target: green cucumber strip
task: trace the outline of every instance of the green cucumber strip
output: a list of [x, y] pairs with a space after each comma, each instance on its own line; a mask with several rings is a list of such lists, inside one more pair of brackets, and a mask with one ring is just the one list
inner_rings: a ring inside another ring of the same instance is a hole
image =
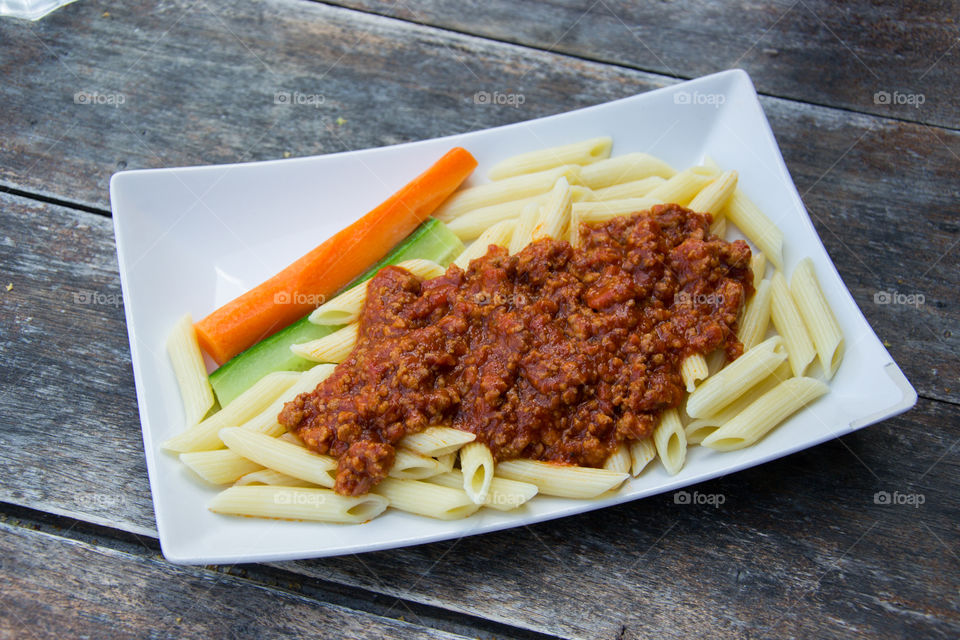
[[[220, 405], [224, 407], [240, 394], [264, 376], [274, 371], [305, 371], [318, 363], [294, 355], [290, 350], [290, 346], [324, 337], [342, 327], [313, 325], [309, 321], [307, 316], [245, 350], [211, 373], [209, 378]], [[412, 259], [428, 259], [447, 267], [465, 248], [459, 238], [442, 222], [431, 218], [424, 222], [382, 259], [347, 286], [344, 291], [370, 279], [382, 267]]]

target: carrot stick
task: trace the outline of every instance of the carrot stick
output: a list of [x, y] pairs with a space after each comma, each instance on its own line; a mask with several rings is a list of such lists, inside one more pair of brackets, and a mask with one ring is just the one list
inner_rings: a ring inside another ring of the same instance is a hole
[[218, 364], [222, 364], [240, 352], [304, 316], [321, 302], [341, 289], [385, 255], [435, 210], [470, 174], [477, 164], [471, 153], [457, 146], [447, 153], [432, 166], [359, 220], [336, 234], [271, 278], [213, 312], [194, 325], [200, 345]]

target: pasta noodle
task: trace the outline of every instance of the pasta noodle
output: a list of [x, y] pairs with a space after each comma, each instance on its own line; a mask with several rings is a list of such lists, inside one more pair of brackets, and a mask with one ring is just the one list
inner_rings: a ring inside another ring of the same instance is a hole
[[448, 427], [433, 426], [419, 432], [406, 435], [399, 443], [401, 447], [425, 456], [439, 457], [456, 452], [466, 444], [475, 440], [476, 436], [471, 433]]
[[497, 466], [496, 475], [512, 480], [534, 484], [541, 494], [572, 498], [592, 498], [618, 486], [629, 477], [629, 474], [607, 470], [563, 465], [524, 459], [501, 461]]
[[221, 429], [220, 437], [230, 450], [267, 468], [325, 487], [334, 487], [337, 460], [333, 457], [315, 453], [301, 446], [262, 434], [234, 427]]
[[326, 363], [339, 363], [346, 359], [355, 347], [358, 339], [359, 328], [356, 321], [324, 337], [303, 343], [291, 345], [290, 349], [295, 354], [312, 361]]
[[631, 470], [632, 460], [629, 446], [621, 444], [614, 453], [609, 456], [603, 467], [606, 470], [622, 473], [630, 473]]
[[762, 251], [765, 256], [778, 270], [783, 267], [782, 254], [783, 234], [743, 192], [738, 187], [729, 199], [725, 211], [726, 217], [755, 245]]
[[[361, 283], [320, 306], [312, 312], [309, 318], [310, 322], [319, 325], [343, 325], [352, 323], [358, 320], [367, 296], [367, 283]], [[405, 269], [421, 279], [430, 279], [445, 274], [445, 269], [438, 264], [428, 260], [416, 259], [397, 263], [397, 267]]]
[[686, 406], [686, 413], [693, 418], [711, 415], [730, 403], [751, 387], [771, 374], [787, 357], [782, 338], [775, 336], [749, 350], [717, 373], [710, 377], [688, 396]]
[[784, 362], [771, 375], [754, 387], [748, 390], [737, 399], [714, 415], [693, 419], [684, 428], [688, 444], [698, 444], [719, 427], [728, 422], [759, 397], [776, 386], [781, 382], [791, 377], [790, 363]]
[[508, 248], [514, 231], [517, 225], [516, 220], [504, 220], [493, 225], [481, 234], [478, 239], [464, 250], [454, 261], [457, 266], [466, 271], [471, 260], [484, 256], [491, 245], [495, 245]]
[[179, 458], [181, 462], [208, 483], [217, 485], [230, 484], [242, 476], [262, 470], [262, 466], [226, 449], [181, 453]]
[[300, 374], [295, 372], [275, 372], [264, 377], [218, 412], [194, 426], [161, 444], [164, 449], [180, 453], [216, 449], [224, 447], [218, 436], [219, 430], [224, 427], [242, 424], [259, 414], [287, 389], [299, 379]]
[[646, 196], [651, 190], [665, 182], [664, 178], [657, 176], [652, 176], [629, 182], [616, 184], [600, 189], [592, 191], [593, 199], [600, 201], [609, 200], [619, 200]]
[[520, 218], [511, 238], [509, 249], [510, 254], [515, 254], [519, 252], [531, 242], [534, 228], [539, 218], [540, 207], [532, 203], [525, 206]]
[[743, 345], [744, 351], [748, 351], [758, 344], [767, 333], [771, 310], [771, 288], [769, 280], [762, 280], [757, 286], [755, 292], [746, 305], [738, 332], [738, 338]]
[[481, 505], [485, 503], [494, 474], [494, 461], [491, 451], [485, 444], [475, 442], [465, 445], [460, 451], [460, 466], [462, 471], [463, 489], [473, 502]]
[[313, 391], [319, 384], [333, 373], [335, 367], [331, 364], [320, 364], [301, 374], [296, 382], [279, 396], [274, 402], [259, 414], [240, 425], [242, 428], [272, 436], [278, 436], [286, 432], [286, 428], [278, 423], [278, 416], [286, 403], [293, 400], [302, 393]]
[[634, 476], [638, 476], [657, 455], [656, 446], [651, 436], [640, 440], [636, 440], [630, 443], [631, 473]]
[[579, 183], [594, 190], [600, 189], [627, 182], [631, 182], [653, 176], [665, 178], [671, 178], [676, 174], [675, 170], [658, 158], [645, 153], [632, 153], [600, 161], [581, 168], [579, 175]]
[[827, 379], [831, 379], [836, 372], [843, 356], [844, 344], [842, 333], [825, 297], [815, 274], [812, 261], [805, 257], [796, 267], [791, 278], [791, 290], [792, 296], [817, 351], [819, 360]]
[[543, 171], [516, 176], [469, 188], [456, 192], [441, 205], [433, 215], [443, 221], [451, 220], [471, 210], [481, 207], [498, 204], [546, 193], [551, 189], [559, 178], [564, 177], [572, 184], [579, 184], [581, 168], [577, 165], [567, 165]]
[[722, 451], [728, 451], [742, 448], [755, 442], [796, 411], [827, 392], [829, 388], [823, 383], [812, 378], [798, 377], [782, 382], [759, 398], [733, 418], [704, 439], [700, 445]]
[[373, 488], [374, 493], [384, 497], [389, 501], [390, 507], [403, 511], [443, 520], [451, 520], [465, 517], [478, 510], [480, 506], [472, 501], [462, 489], [451, 488], [432, 483], [416, 480], [404, 480], [388, 477]]
[[355, 497], [343, 497], [328, 489], [288, 487], [263, 485], [233, 486], [214, 497], [208, 506], [211, 511], [222, 514], [255, 516], [295, 520], [309, 520], [348, 524], [358, 524], [376, 517], [386, 509], [389, 501], [378, 495], [371, 494]]
[[705, 358], [700, 354], [694, 354], [685, 358], [681, 364], [681, 368], [680, 373], [685, 385], [686, 390], [690, 392], [694, 391], [698, 382], [706, 378], [709, 374], [709, 369]]
[[609, 157], [612, 146], [612, 137], [599, 137], [574, 143], [530, 152], [517, 155], [500, 162], [492, 167], [488, 173], [488, 177], [494, 181], [522, 174], [526, 174], [550, 169], [558, 166], [571, 164], [586, 165]]
[[188, 425], [194, 425], [200, 422], [214, 405], [215, 400], [212, 388], [208, 378], [202, 354], [197, 339], [190, 314], [186, 314], [177, 322], [168, 339], [167, 348], [180, 391]]
[[703, 167], [695, 167], [681, 171], [648, 193], [647, 197], [667, 203], [673, 203], [681, 205], [687, 205], [699, 191], [709, 183], [714, 172]]
[[684, 429], [676, 409], [669, 409], [662, 414], [659, 424], [655, 429], [652, 438], [659, 457], [664, 467], [669, 474], [674, 475], [679, 472], [683, 465], [686, 455], [687, 446]]
[[794, 376], [803, 376], [816, 354], [815, 350], [799, 313], [789, 292], [784, 276], [779, 272], [775, 272], [771, 280], [771, 319], [777, 331], [782, 337], [786, 346], [790, 363]]
[[[511, 511], [521, 506], [535, 496], [539, 490], [533, 484], [511, 480], [499, 477], [493, 477], [491, 481], [489, 491], [485, 500], [483, 506], [502, 511]], [[460, 471], [452, 471], [429, 478], [428, 482], [455, 489], [464, 488], [464, 480]]]
[[569, 224], [572, 199], [572, 193], [569, 185], [565, 178], [560, 178], [555, 185], [540, 208], [539, 216], [531, 234], [532, 240], [536, 240], [542, 237], [557, 239], [562, 237]]
[[727, 203], [736, 187], [738, 176], [737, 171], [726, 171], [703, 188], [696, 195], [689, 203], [688, 208], [696, 212], [712, 214], [716, 221], [721, 215], [723, 208]]

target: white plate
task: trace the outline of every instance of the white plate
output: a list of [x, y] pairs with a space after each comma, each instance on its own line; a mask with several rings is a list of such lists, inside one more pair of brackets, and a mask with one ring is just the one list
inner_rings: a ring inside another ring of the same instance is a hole
[[[914, 405], [917, 395], [872, 331], [840, 279], [814, 229], [791, 180], [747, 73], [733, 70], [586, 109], [494, 129], [390, 147], [316, 157], [232, 165], [121, 172], [111, 178], [111, 194], [120, 272], [147, 463], [163, 555], [177, 563], [229, 563], [319, 557], [419, 544], [519, 526], [604, 507], [679, 488], [775, 459], [900, 413]], [[514, 514], [484, 510], [463, 521], [443, 522], [391, 511], [364, 525], [331, 525], [222, 516], [207, 511], [205, 504], [217, 492], [196, 479], [159, 444], [185, 427], [178, 389], [165, 352], [166, 335], [178, 317], [188, 311], [199, 318], [261, 281], [368, 211], [456, 144], [469, 149], [481, 163], [474, 176], [482, 176], [494, 162], [520, 152], [601, 135], [613, 135], [615, 155], [636, 151], [648, 151], [679, 167], [691, 166], [710, 154], [721, 166], [739, 169], [741, 186], [784, 232], [787, 274], [803, 256], [811, 256], [826, 294], [846, 337], [846, 356], [828, 394], [800, 412], [755, 445], [729, 454], [692, 446], [683, 471], [671, 477], [657, 463], [609, 498], [587, 501], [540, 497]]]

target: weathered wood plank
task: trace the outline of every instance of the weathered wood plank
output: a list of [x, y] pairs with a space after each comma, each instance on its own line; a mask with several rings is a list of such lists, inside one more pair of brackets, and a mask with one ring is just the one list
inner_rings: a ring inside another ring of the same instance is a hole
[[431, 0], [416, 2], [378, 2], [374, 0], [321, 0], [328, 3], [537, 48], [688, 79], [736, 66], [748, 70], [761, 93], [952, 128], [960, 127], [960, 108], [956, 103], [960, 6], [955, 2], [869, 2], [865, 0], [838, 3], [827, 0], [781, 0], [758, 2], [718, 3], [707, 0], [682, 0], [674, 2], [631, 2], [627, 0], [556, 0], [518, 3], [507, 0]]
[[[107, 19], [97, 2], [73, 4], [35, 26], [0, 22], [0, 40], [11, 42], [11, 64], [0, 68], [13, 81], [0, 87], [0, 96], [11, 104], [8, 118], [0, 120], [0, 184], [106, 209], [108, 178], [114, 169], [271, 158], [373, 146], [512, 122], [613, 99], [665, 84], [670, 79], [490, 42], [325, 6], [272, 0], [252, 16], [250, 6], [217, 6], [208, 11], [186, 2], [149, 9], [146, 2], [111, 8]], [[955, 177], [960, 170], [960, 133], [774, 99], [763, 101], [799, 188], [804, 195], [830, 253], [860, 305], [918, 389], [929, 397], [960, 402], [960, 363], [953, 355], [960, 350], [960, 309], [950, 303], [960, 282], [960, 216]], [[50, 99], [49, 85], [88, 91], [121, 91], [126, 101], [119, 106], [74, 104], [70, 93]], [[512, 88], [527, 98], [521, 108], [473, 104], [475, 91]], [[274, 104], [275, 90], [325, 96], [320, 106]], [[883, 292], [925, 297], [923, 306], [874, 304], [874, 296]]]
[[[512, 532], [371, 555], [281, 565], [284, 569], [548, 633], [585, 638], [615, 637], [624, 624], [627, 637], [676, 634], [840, 636], [901, 635], [915, 623], [930, 637], [953, 635], [958, 627], [957, 603], [951, 599], [957, 537], [960, 407], [922, 400], [918, 408], [905, 416], [789, 458], [696, 488], [703, 494], [724, 494], [722, 507], [675, 505], [671, 495]], [[0, 262], [15, 284], [11, 291], [1, 290], [0, 358], [7, 364], [0, 372], [0, 500], [140, 532], [152, 529], [152, 517], [120, 311], [114, 307], [72, 304], [74, 291], [95, 291], [94, 301], [117, 291], [108, 218], [0, 194]], [[922, 493], [926, 502], [919, 507], [873, 504], [874, 492]]]
[[202, 568], [175, 567], [159, 558], [136, 555], [0, 523], [0, 638], [215, 638], [336, 637], [378, 640], [383, 638], [453, 640], [462, 636], [398, 620], [376, 616], [251, 583], [243, 579]]

